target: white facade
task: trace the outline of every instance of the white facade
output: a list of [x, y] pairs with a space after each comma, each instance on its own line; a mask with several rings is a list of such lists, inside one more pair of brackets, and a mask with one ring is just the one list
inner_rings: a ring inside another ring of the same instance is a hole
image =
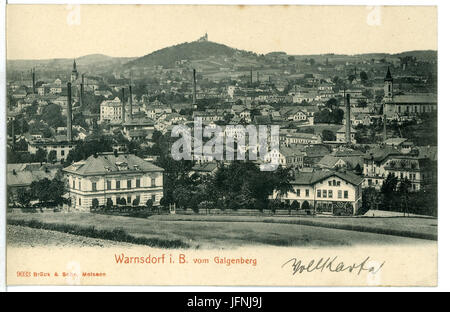
[[131, 206], [135, 198], [139, 198], [139, 205], [144, 206], [149, 198], [152, 200], [154, 205], [158, 205], [163, 195], [163, 177], [162, 172], [155, 172], [145, 174], [139, 173], [113, 174], [105, 176], [82, 176], [74, 174], [68, 174], [68, 188], [71, 200], [71, 208], [76, 210], [89, 212], [94, 199], [98, 199], [99, 205], [106, 205], [107, 199], [110, 198], [115, 206], [120, 198], [126, 198], [127, 204]]
[[115, 99], [111, 100], [103, 101], [100, 106], [100, 122], [105, 122], [118, 123], [122, 122], [122, 104], [121, 100], [117, 97]]
[[[311, 209], [313, 209], [318, 213], [336, 213], [337, 208], [344, 209], [349, 209], [349, 214], [356, 214], [357, 211], [362, 204], [362, 182], [356, 185], [347, 181], [344, 179], [337, 176], [331, 176], [327, 178], [310, 184], [291, 182], [294, 190], [281, 198], [282, 201], [291, 203], [295, 200], [302, 206], [303, 202], [307, 201]], [[272, 198], [276, 198], [276, 193], [274, 193]]]

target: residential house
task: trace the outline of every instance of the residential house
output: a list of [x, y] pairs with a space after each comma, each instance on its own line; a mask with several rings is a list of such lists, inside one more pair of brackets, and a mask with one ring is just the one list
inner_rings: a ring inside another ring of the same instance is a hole
[[[306, 200], [310, 209], [319, 214], [350, 215], [355, 215], [362, 204], [362, 185], [363, 179], [349, 172], [344, 172], [325, 170], [320, 171], [304, 172], [295, 172], [295, 178], [291, 183], [294, 190], [286, 195], [279, 197], [282, 201], [289, 203], [296, 201], [302, 206]], [[274, 191], [273, 198], [277, 197], [276, 191]]]
[[147, 200], [151, 199], [154, 205], [159, 205], [159, 202], [163, 195], [163, 169], [132, 154], [118, 153], [102, 153], [100, 154], [91, 156], [85, 160], [77, 162], [63, 169], [68, 181], [68, 190], [71, 201], [71, 209], [85, 212], [89, 212], [95, 200], [101, 205], [106, 205], [109, 198], [114, 205], [119, 205], [121, 197], [125, 199], [127, 204], [131, 206], [136, 199], [141, 206], [146, 204]]

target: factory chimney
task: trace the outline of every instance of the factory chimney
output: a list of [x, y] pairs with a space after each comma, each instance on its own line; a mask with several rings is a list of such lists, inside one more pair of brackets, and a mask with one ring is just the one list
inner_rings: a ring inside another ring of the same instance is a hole
[[349, 145], [351, 142], [351, 130], [350, 111], [350, 94], [347, 93], [346, 98], [346, 120], [346, 141]]
[[122, 123], [126, 122], [125, 121], [126, 115], [126, 106], [125, 101], [126, 103], [125, 94], [125, 89], [123, 86], [122, 91], [122, 100], [121, 98], [122, 106], [122, 113], [121, 117], [122, 119]]
[[72, 96], [71, 91], [72, 93], [71, 87], [72, 87], [70, 82], [68, 82], [67, 85], [67, 139], [70, 143], [72, 140]]
[[386, 121], [386, 110], [385, 112], [386, 106], [384, 102], [383, 105], [383, 138], [385, 142], [387, 140], [387, 136]]
[[34, 95], [35, 93], [35, 68], [33, 68], [32, 71], [32, 91]]
[[14, 152], [15, 148], [15, 144], [16, 142], [15, 135], [15, 120], [14, 118], [11, 122], [11, 127], [12, 143], [12, 149]]
[[132, 107], [132, 87], [130, 84], [129, 89], [129, 119], [131, 122], [132, 118], [132, 112], [133, 114]]
[[196, 109], [197, 107], [196, 102], [196, 98], [197, 94], [196, 93], [196, 71], [197, 70], [193, 69], [193, 108]]
[[81, 75], [80, 93], [80, 107], [84, 106], [83, 105], [84, 88], [84, 74]]

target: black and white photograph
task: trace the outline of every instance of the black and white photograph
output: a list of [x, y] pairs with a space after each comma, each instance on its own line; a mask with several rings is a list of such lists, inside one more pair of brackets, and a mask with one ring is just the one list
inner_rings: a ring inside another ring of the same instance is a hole
[[[438, 43], [437, 6], [249, 5], [6, 4], [5, 144], [6, 285], [169, 285], [240, 286], [436, 286], [438, 266]], [[257, 307], [261, 301], [232, 302], [235, 306]]]

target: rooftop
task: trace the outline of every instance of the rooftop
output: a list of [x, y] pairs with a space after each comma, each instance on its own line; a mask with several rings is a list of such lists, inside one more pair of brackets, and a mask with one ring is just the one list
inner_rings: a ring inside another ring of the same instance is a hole
[[118, 153], [117, 154], [111, 153], [102, 153], [97, 155], [93, 155], [86, 159], [72, 164], [64, 169], [65, 172], [83, 175], [99, 175], [108, 174], [127, 173], [139, 171], [142, 172], [148, 172], [163, 171], [163, 169], [132, 154]]

